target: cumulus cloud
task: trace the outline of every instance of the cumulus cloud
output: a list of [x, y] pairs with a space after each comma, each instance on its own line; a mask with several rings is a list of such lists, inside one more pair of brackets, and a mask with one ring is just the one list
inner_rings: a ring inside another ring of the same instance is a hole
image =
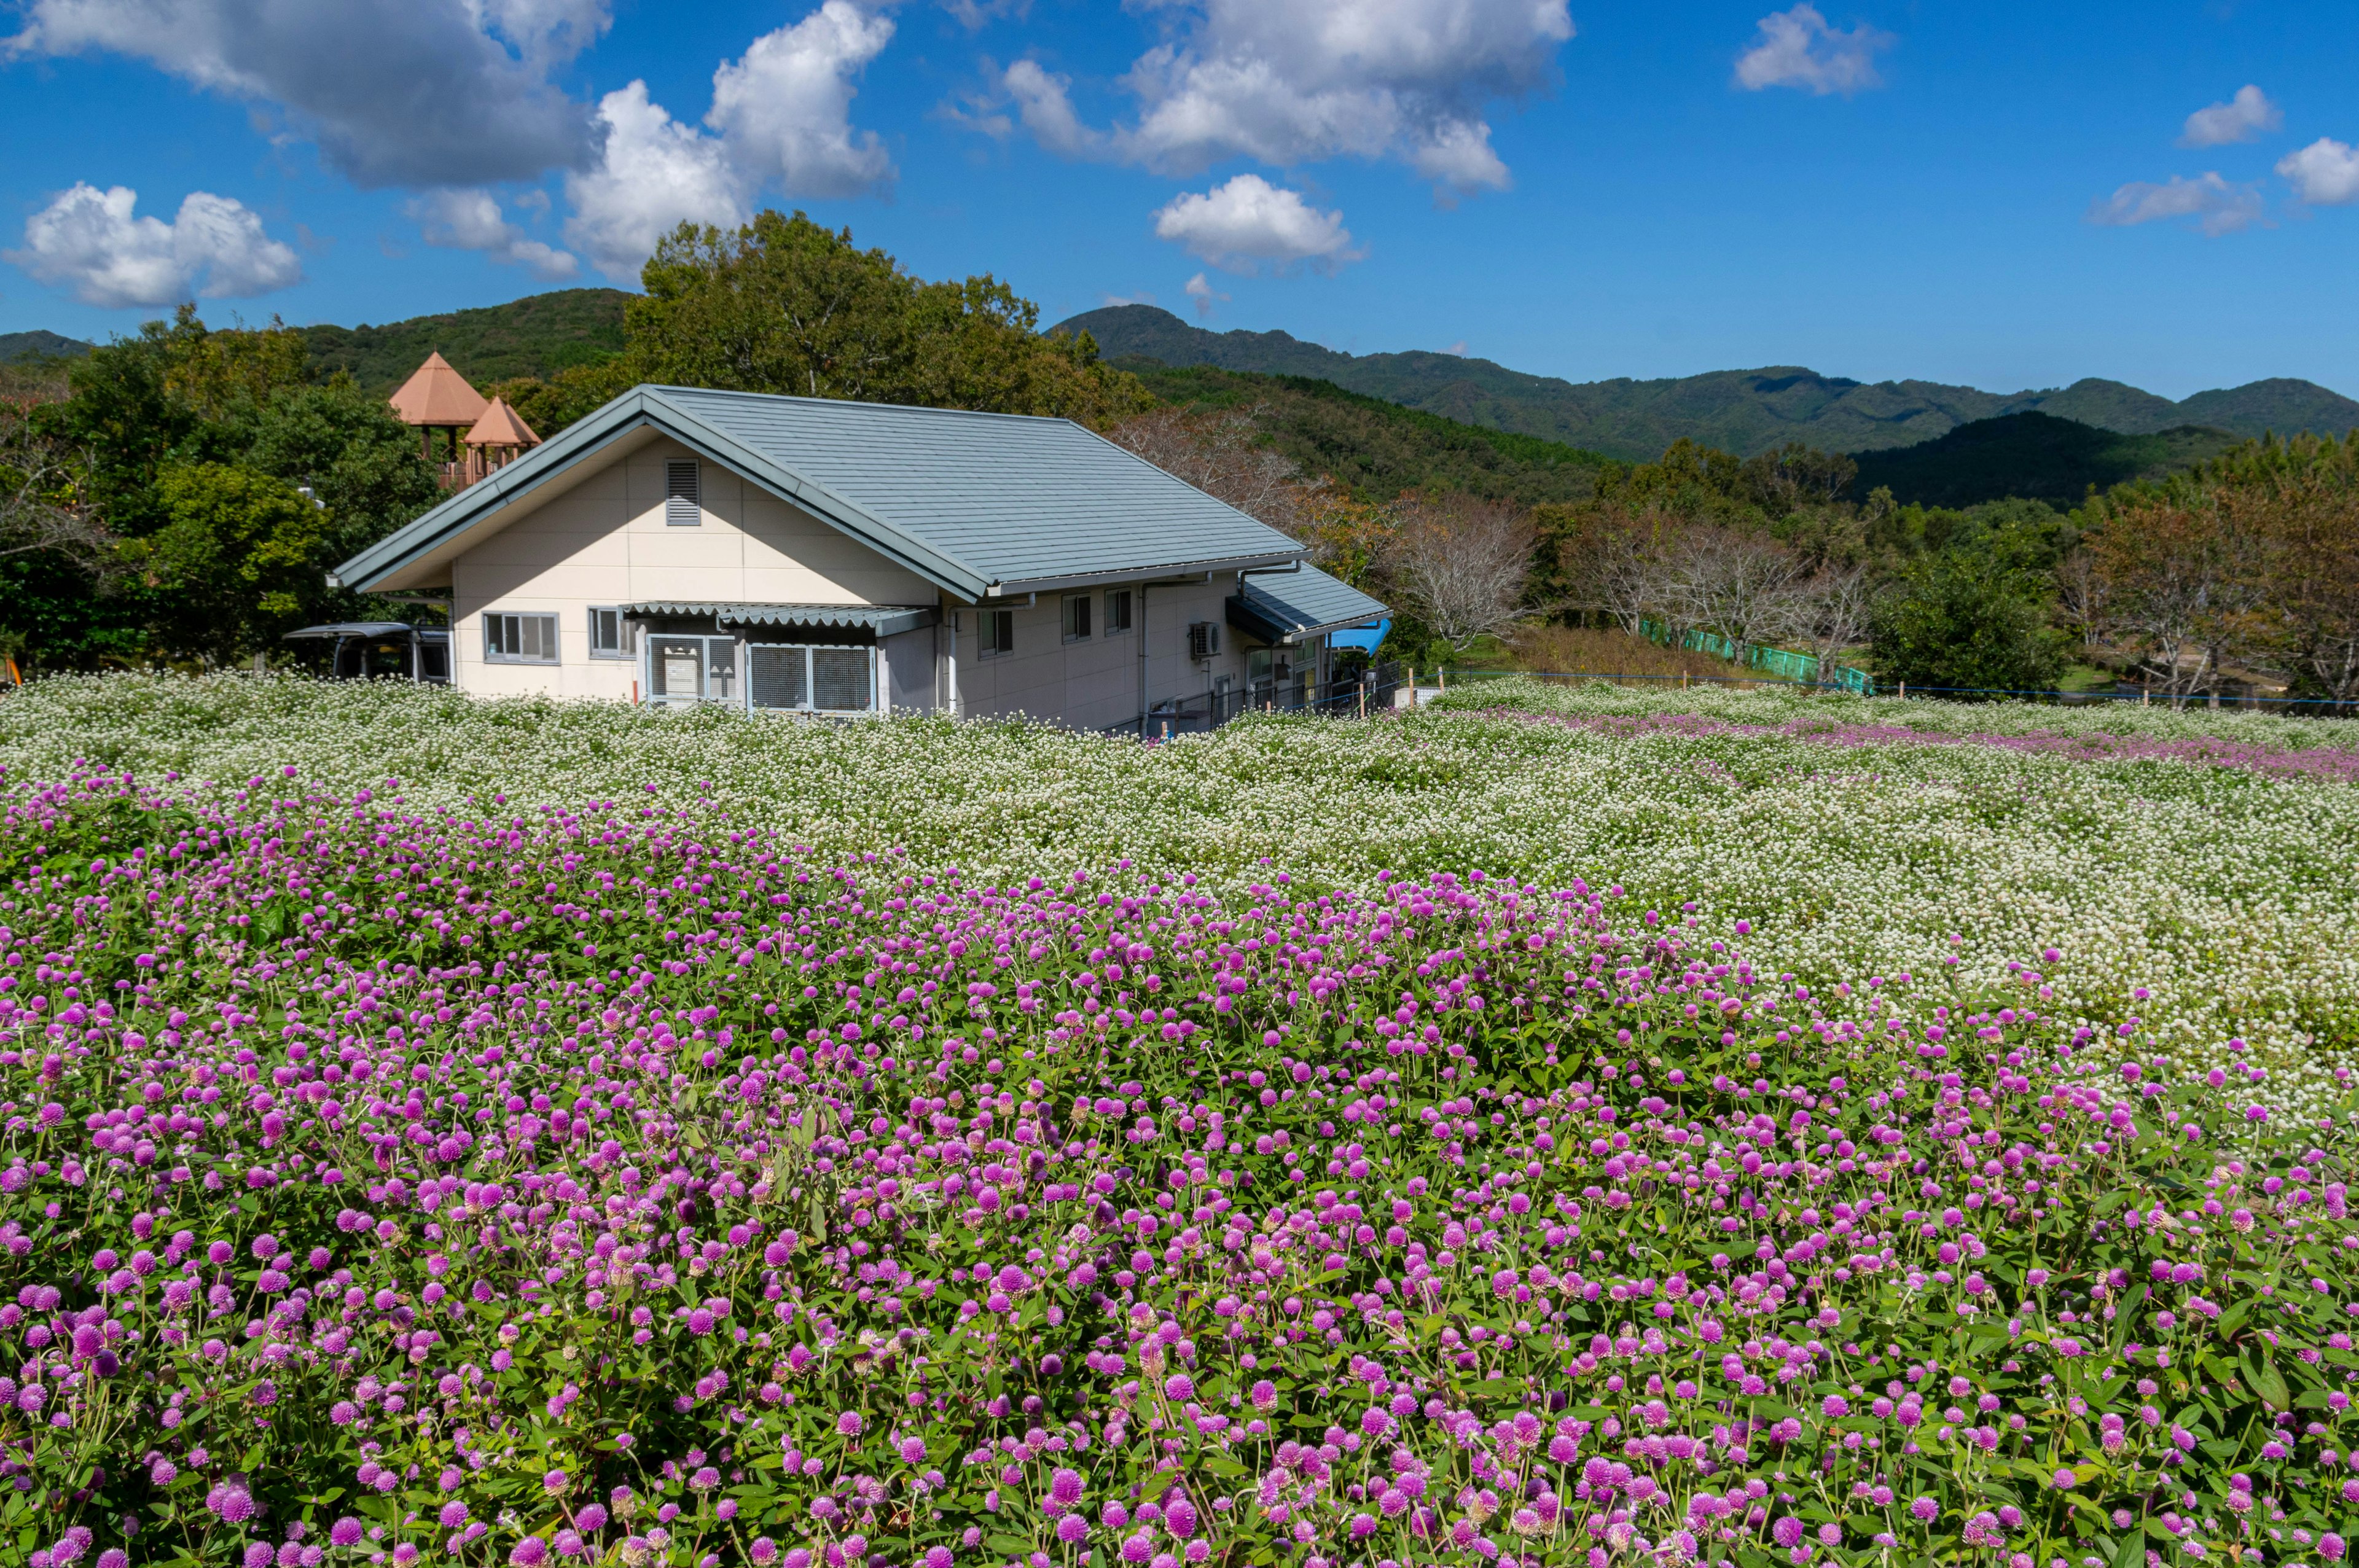
[[2282, 111], [2256, 85], [2246, 84], [2229, 100], [2197, 111], [2188, 116], [2179, 146], [2196, 148], [2245, 142], [2256, 139], [2261, 134], [2279, 130], [2283, 122]]
[[803, 197], [847, 197], [887, 186], [896, 176], [891, 158], [874, 134], [853, 131], [849, 119], [856, 76], [893, 37], [893, 23], [848, 0], [829, 0], [800, 21], [756, 38], [741, 59], [723, 62], [714, 74], [713, 102], [704, 120], [712, 135], [675, 120], [639, 81], [603, 97], [599, 106], [600, 146], [592, 166], [569, 174], [567, 240], [611, 278], [633, 279], [658, 240], [683, 221], [727, 226], [745, 222], [754, 200], [766, 187]]
[[1757, 42], [1740, 56], [1735, 68], [1735, 82], [1752, 92], [1778, 86], [1799, 88], [1818, 95], [1850, 94], [1881, 85], [1874, 57], [1897, 40], [1863, 22], [1848, 31], [1832, 27], [1813, 5], [1804, 3], [1759, 19]]
[[1281, 271], [1306, 263], [1321, 271], [1331, 271], [1361, 258], [1340, 211], [1320, 212], [1294, 190], [1273, 186], [1257, 175], [1241, 174], [1208, 192], [1182, 194], [1156, 213], [1158, 237], [1179, 244], [1201, 259], [1230, 271], [1252, 274], [1266, 263]]
[[1217, 291], [1210, 285], [1206, 273], [1200, 271], [1191, 277], [1183, 287], [1183, 293], [1191, 301], [1200, 320], [1210, 319], [1216, 303], [1228, 301], [1232, 297], [1228, 293]]
[[2323, 136], [2312, 144], [2283, 158], [2276, 166], [2276, 172], [2292, 183], [2299, 200], [2308, 205], [2341, 205], [2359, 200], [2359, 147]]
[[522, 228], [506, 219], [496, 197], [480, 188], [448, 188], [426, 193], [405, 203], [404, 211], [420, 223], [423, 237], [429, 245], [481, 252], [497, 264], [520, 265], [543, 281], [563, 281], [579, 276], [580, 265], [572, 254], [529, 237]]
[[234, 200], [200, 191], [186, 196], [173, 222], [136, 215], [136, 192], [122, 186], [103, 190], [79, 181], [27, 221], [22, 248], [5, 253], [5, 258], [42, 283], [67, 286], [84, 303], [107, 308], [170, 306], [192, 296], [235, 298], [266, 293], [301, 281], [300, 261], [292, 248], [267, 236], [258, 217]]
[[566, 191], [572, 212], [565, 230], [567, 241], [609, 277], [632, 280], [660, 238], [682, 222], [727, 225], [744, 222], [748, 215], [743, 181], [719, 140], [676, 122], [663, 107], [651, 102], [644, 82], [636, 81], [602, 99], [599, 113], [604, 141], [595, 167], [567, 176]]
[[890, 182], [894, 164], [874, 132], [854, 133], [848, 121], [858, 73], [883, 50], [895, 33], [894, 22], [846, 0], [829, 0], [800, 21], [756, 38], [739, 61], [724, 63], [716, 72], [708, 125], [721, 134], [744, 178], [762, 183], [775, 182], [791, 195], [819, 197], [853, 196]]
[[2158, 221], [2190, 220], [2205, 233], [2213, 236], [2242, 231], [2262, 220], [2263, 202], [2256, 188], [2231, 184], [2216, 172], [2207, 172], [2193, 179], [2175, 176], [2166, 183], [2135, 182], [2123, 185], [2112, 196], [2092, 204], [2086, 221], [2102, 226], [2132, 226]]
[[[1574, 35], [1564, 0], [1203, 0], [1181, 12], [1170, 37], [1137, 59], [1121, 81], [1138, 104], [1135, 123], [1101, 131], [1086, 126], [1070, 100], [1070, 81], [1027, 61], [1010, 67], [996, 84], [1000, 96], [1040, 144], [1064, 156], [1108, 157], [1185, 176], [1237, 155], [1281, 168], [1341, 156], [1397, 159], [1431, 179], [1445, 196], [1506, 187], [1509, 172], [1491, 145], [1485, 105], [1523, 97], [1549, 84], [1558, 48]], [[1011, 125], [969, 116], [970, 122], [1005, 135]]]
[[533, 178], [551, 168], [583, 162], [594, 146], [592, 114], [549, 81], [549, 73], [605, 30], [607, 0], [27, 0], [21, 30], [0, 44], [13, 57], [113, 53], [137, 59], [197, 86], [278, 110], [294, 133], [315, 141], [329, 165], [364, 187], [440, 185], [457, 170], [486, 182]]

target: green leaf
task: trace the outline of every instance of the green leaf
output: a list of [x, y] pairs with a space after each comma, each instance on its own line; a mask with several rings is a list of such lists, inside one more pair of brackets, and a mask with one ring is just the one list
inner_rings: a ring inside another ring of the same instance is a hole
[[2257, 1395], [2272, 1408], [2282, 1411], [2291, 1409], [2291, 1399], [2286, 1384], [2267, 1352], [2256, 1346], [2247, 1348], [2243, 1360], [2247, 1383]]

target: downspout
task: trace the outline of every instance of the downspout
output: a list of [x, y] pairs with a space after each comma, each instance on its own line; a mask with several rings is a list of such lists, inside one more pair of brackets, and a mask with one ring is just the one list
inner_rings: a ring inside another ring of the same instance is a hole
[[1149, 736], [1149, 672], [1147, 630], [1147, 584], [1142, 581], [1137, 588], [1136, 633], [1138, 642], [1139, 737], [1144, 742]]

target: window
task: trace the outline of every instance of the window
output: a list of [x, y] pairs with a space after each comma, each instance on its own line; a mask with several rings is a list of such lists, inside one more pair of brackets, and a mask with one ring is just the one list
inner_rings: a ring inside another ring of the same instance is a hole
[[488, 612], [484, 615], [485, 657], [487, 662], [556, 664], [559, 660], [558, 618], [552, 614]]
[[699, 464], [695, 460], [669, 460], [666, 464], [666, 523], [673, 526], [697, 526], [701, 522]]
[[738, 700], [736, 643], [734, 637], [684, 635], [650, 635], [648, 666], [649, 690], [654, 701], [666, 704]]
[[1125, 633], [1132, 629], [1133, 596], [1132, 589], [1109, 589], [1105, 596], [1104, 629], [1108, 634]]
[[875, 707], [875, 650], [869, 647], [756, 644], [747, 649], [749, 705], [757, 709], [842, 713], [867, 712]]
[[1013, 632], [1014, 611], [1006, 610], [978, 611], [977, 656], [986, 658], [1013, 653]]
[[589, 611], [589, 651], [593, 658], [628, 658], [636, 653], [636, 627], [624, 618], [619, 609], [611, 607], [592, 607]]
[[1092, 634], [1092, 597], [1086, 594], [1066, 596], [1061, 601], [1061, 627], [1063, 642], [1070, 643], [1089, 639]]

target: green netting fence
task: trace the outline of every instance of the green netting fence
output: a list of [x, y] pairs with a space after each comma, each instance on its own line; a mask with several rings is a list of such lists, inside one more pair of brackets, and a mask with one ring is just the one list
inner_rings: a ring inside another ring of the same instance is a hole
[[[1873, 695], [1875, 684], [1868, 673], [1852, 666], [1832, 665], [1821, 672], [1821, 662], [1814, 656], [1759, 644], [1750, 646], [1740, 660], [1737, 643], [1721, 634], [1701, 629], [1690, 629], [1679, 642], [1685, 648], [1736, 662], [1778, 679]], [[1673, 633], [1667, 625], [1649, 620], [1640, 621], [1641, 633], [1662, 646], [1673, 645]]]

